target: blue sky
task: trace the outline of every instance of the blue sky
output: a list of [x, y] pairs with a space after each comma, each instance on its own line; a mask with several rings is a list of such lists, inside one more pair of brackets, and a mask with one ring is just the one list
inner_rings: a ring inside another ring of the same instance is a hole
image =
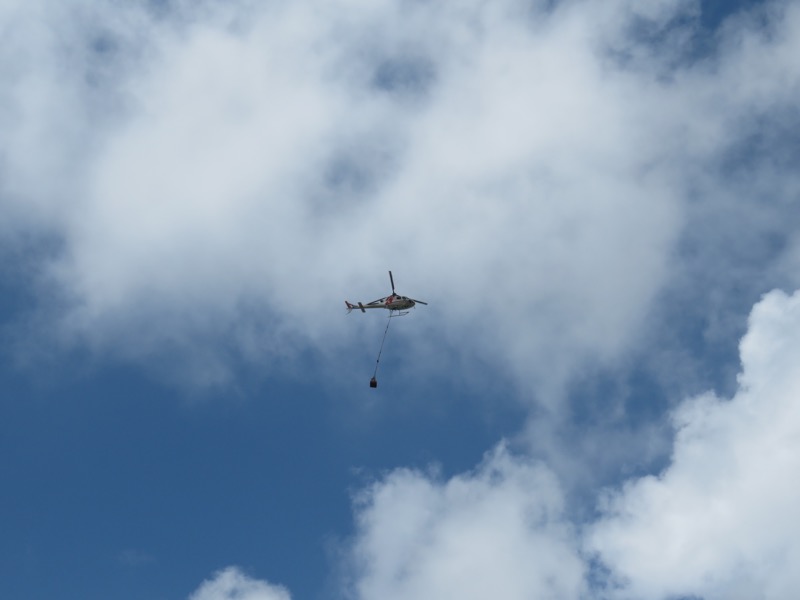
[[[228, 600], [546, 597], [567, 599], [789, 597], [797, 587], [800, 438], [800, 301], [799, 172], [800, 6], [797, 2], [694, 2], [689, 0], [459, 3], [338, 0], [334, 2], [79, 2], [9, 1], [0, 10], [5, 49], [0, 56], [0, 390], [0, 597]], [[390, 268], [399, 293], [430, 302], [391, 324], [375, 390], [368, 387], [386, 320], [378, 311], [346, 315], [343, 299], [369, 301], [388, 294]]]

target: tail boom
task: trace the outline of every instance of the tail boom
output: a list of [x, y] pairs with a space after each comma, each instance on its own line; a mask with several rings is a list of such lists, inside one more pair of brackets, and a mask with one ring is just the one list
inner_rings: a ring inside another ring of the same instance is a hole
[[359, 308], [362, 312], [366, 313], [365, 308], [361, 302], [360, 302], [356, 305], [349, 302], [350, 301], [345, 301], [345, 303], [347, 307], [347, 312], [349, 313], [355, 308]]

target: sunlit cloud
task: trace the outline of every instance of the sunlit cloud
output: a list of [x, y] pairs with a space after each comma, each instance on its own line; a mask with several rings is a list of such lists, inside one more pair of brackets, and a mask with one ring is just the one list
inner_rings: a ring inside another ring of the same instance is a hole
[[[13, 160], [4, 187], [4, 202], [20, 223], [63, 239], [63, 251], [48, 267], [63, 296], [53, 317], [65, 344], [79, 343], [141, 364], [153, 356], [182, 357], [181, 377], [225, 381], [233, 361], [262, 361], [311, 343], [326, 348], [352, 340], [337, 310], [346, 295], [371, 293], [391, 267], [432, 300], [440, 342], [430, 353], [447, 349], [496, 363], [551, 405], [568, 377], [588, 361], [612, 362], [630, 347], [658, 292], [670, 281], [674, 246], [686, 226], [688, 195], [698, 173], [681, 172], [688, 161], [697, 166], [726, 152], [739, 130], [727, 127], [787, 83], [776, 65], [757, 87], [729, 86], [732, 72], [759, 67], [784, 48], [759, 47], [759, 38], [717, 68], [674, 67], [669, 43], [664, 56], [647, 53], [648, 44], [630, 33], [634, 24], [646, 23], [671, 35], [685, 35], [669, 25], [688, 10], [685, 2], [530, 5], [508, 1], [496, 6], [398, 5], [389, 1], [366, 7], [345, 1], [321, 13], [302, 3], [259, 7], [239, 3], [224, 9], [211, 4], [189, 16], [180, 8], [87, 6], [56, 32], [53, 18], [36, 19], [46, 2], [11, 11], [12, 22], [27, 24], [32, 34], [13, 38], [32, 69], [13, 73], [5, 119], [11, 127], [2, 152]], [[197, 353], [198, 341], [226, 337], [233, 353]], [[465, 345], [465, 322], [480, 342]]]
[[800, 410], [800, 377], [795, 366], [800, 358], [800, 295], [771, 292], [753, 309], [748, 332], [741, 342], [742, 367], [737, 394], [730, 400], [707, 394], [682, 403], [674, 415], [676, 434], [671, 464], [663, 473], [632, 481], [605, 497], [603, 518], [594, 526], [588, 542], [610, 569], [620, 597], [655, 598], [697, 596], [709, 599], [738, 597], [787, 598], [800, 582], [792, 566], [800, 557], [796, 520], [800, 491], [792, 475], [800, 468]]
[[683, 401], [674, 412], [674, 448], [669, 465], [658, 476], [635, 477], [604, 492], [596, 517], [585, 522], [567, 509], [558, 478], [544, 465], [510, 453], [503, 444], [488, 454], [475, 471], [444, 480], [432, 473], [399, 469], [364, 490], [356, 500], [357, 532], [351, 551], [352, 588], [357, 599], [454, 596], [479, 598], [495, 594], [510, 598], [625, 598], [662, 599], [679, 597], [726, 598], [736, 597], [787, 598], [800, 582], [792, 567], [800, 557], [796, 520], [800, 491], [792, 475], [800, 468], [800, 378], [795, 367], [800, 357], [800, 292], [790, 296], [778, 291], [768, 294], [752, 311], [748, 332], [741, 342], [742, 370], [737, 395], [727, 400], [710, 393]]
[[510, 454], [503, 444], [488, 454], [476, 471], [441, 482], [435, 475], [399, 469], [362, 493], [357, 502], [358, 516], [357, 540], [352, 551], [353, 595], [360, 599], [391, 598], [439, 598], [443, 597], [482, 598], [493, 596], [515, 599], [537, 597], [578, 598], [584, 590], [584, 565], [579, 555], [575, 533], [564, 517], [563, 499], [556, 480], [545, 467]]
[[[368, 7], [344, 0], [322, 12], [302, 2], [260, 7], [244, 3], [189, 11], [176, 4], [154, 9], [87, 4], [64, 20], [45, 12], [45, 1], [5, 9], [20, 63], [3, 63], [11, 83], [4, 95], [4, 204], [14, 219], [5, 226], [55, 235], [64, 245], [46, 271], [62, 293], [48, 327], [68, 346], [76, 343], [141, 365], [164, 360], [179, 380], [225, 384], [237, 362], [264, 364], [310, 344], [326, 352], [353, 342], [353, 329], [337, 316], [344, 297], [354, 294], [382, 295], [387, 267], [431, 300], [438, 343], [427, 342], [430, 355], [473, 357], [495, 364], [552, 407], [569, 377], [587, 363], [611, 364], [632, 347], [660, 291], [674, 279], [676, 245], [692, 222], [696, 202], [726, 222], [720, 194], [747, 195], [752, 189], [730, 190], [717, 167], [759, 121], [790, 106], [798, 77], [791, 67], [796, 11], [791, 5], [766, 34], [744, 22], [723, 38], [724, 53], [687, 64], [681, 43], [691, 31], [692, 3], [680, 2], [462, 5], [377, 3]], [[639, 33], [642, 27], [660, 32], [658, 54]], [[781, 171], [770, 186], [796, 184], [796, 176]], [[228, 352], [196, 351], [225, 338]]]
[[213, 578], [206, 581], [190, 596], [188, 600], [290, 600], [291, 596], [287, 590], [281, 586], [273, 585], [265, 581], [252, 578], [235, 567], [230, 567], [215, 574]]
[[[177, 378], [202, 385], [229, 381], [237, 363], [265, 364], [308, 345], [330, 352], [353, 342], [353, 329], [336, 316], [345, 296], [372, 293], [392, 267], [432, 302], [437, 343], [427, 341], [429, 355], [473, 357], [495, 364], [553, 408], [568, 378], [588, 363], [612, 364], [634, 346], [659, 294], [684, 274], [676, 255], [679, 243], [696, 226], [748, 223], [767, 235], [789, 236], [778, 209], [770, 222], [747, 220], [759, 209], [751, 198], [798, 189], [797, 175], [789, 167], [751, 160], [749, 178], [731, 187], [725, 163], [751, 139], [755, 128], [790, 116], [799, 81], [794, 64], [798, 11], [793, 4], [775, 3], [766, 26], [742, 17], [723, 30], [717, 50], [686, 57], [699, 21], [692, 2], [520, 3], [448, 5], [340, 2], [321, 12], [304, 3], [258, 7], [244, 2], [189, 11], [177, 3], [159, 8], [86, 3], [63, 19], [43, 1], [5, 8], [16, 59], [2, 64], [6, 75], [3, 203], [12, 218], [4, 227], [57, 237], [64, 249], [46, 268], [60, 295], [45, 326], [67, 345], [79, 344], [141, 364], [166, 361]], [[224, 338], [229, 351], [196, 351]], [[777, 145], [781, 132], [766, 128]]]

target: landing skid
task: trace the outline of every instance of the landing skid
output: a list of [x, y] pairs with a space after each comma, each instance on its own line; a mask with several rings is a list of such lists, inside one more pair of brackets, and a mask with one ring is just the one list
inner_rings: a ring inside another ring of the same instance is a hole
[[[391, 310], [390, 313], [389, 318], [399, 317], [408, 315], [411, 311], [399, 311]], [[396, 314], [393, 313], [398, 313]]]

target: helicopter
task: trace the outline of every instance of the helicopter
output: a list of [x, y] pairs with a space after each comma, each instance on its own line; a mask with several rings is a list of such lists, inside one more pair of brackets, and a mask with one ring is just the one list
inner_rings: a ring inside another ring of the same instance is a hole
[[390, 281], [392, 289], [392, 294], [365, 304], [361, 302], [354, 304], [345, 299], [348, 314], [354, 309], [358, 308], [365, 313], [367, 309], [381, 308], [390, 310], [390, 316], [400, 316], [408, 314], [408, 310], [412, 308], [417, 304], [427, 305], [427, 302], [410, 298], [396, 294], [392, 273], [390, 270], [389, 273]]

